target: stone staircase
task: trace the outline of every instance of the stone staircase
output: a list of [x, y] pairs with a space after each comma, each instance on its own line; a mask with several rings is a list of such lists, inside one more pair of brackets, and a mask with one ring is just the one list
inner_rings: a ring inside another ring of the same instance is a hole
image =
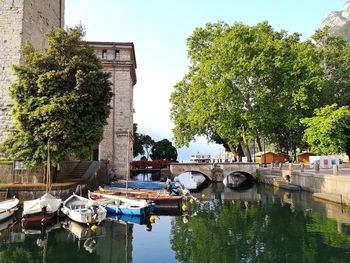
[[93, 161], [80, 161], [78, 165], [72, 170], [69, 176], [69, 178], [67, 178], [67, 181], [73, 181], [71, 182], [81, 181], [83, 176], [90, 166], [92, 162]]
[[301, 190], [299, 186], [291, 184], [283, 177], [282, 176], [278, 176], [273, 178], [273, 184], [276, 188], [277, 187], [293, 191], [297, 191]]

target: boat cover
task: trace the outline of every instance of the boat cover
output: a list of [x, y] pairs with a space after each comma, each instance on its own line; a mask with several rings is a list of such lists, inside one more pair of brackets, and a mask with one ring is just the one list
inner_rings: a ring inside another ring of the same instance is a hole
[[108, 188], [112, 187], [113, 188], [126, 188], [126, 185], [128, 185], [128, 188], [133, 189], [131, 188], [148, 189], [166, 189], [167, 187], [166, 183], [147, 181], [129, 181], [127, 182], [123, 180], [119, 180], [121, 181], [114, 181], [107, 185], [103, 186], [108, 189]]
[[23, 216], [26, 215], [42, 212], [43, 208], [46, 207], [46, 211], [50, 213], [56, 212], [60, 207], [62, 202], [62, 200], [51, 195], [52, 194], [46, 193], [41, 197], [37, 199], [26, 201], [24, 201], [23, 206]]

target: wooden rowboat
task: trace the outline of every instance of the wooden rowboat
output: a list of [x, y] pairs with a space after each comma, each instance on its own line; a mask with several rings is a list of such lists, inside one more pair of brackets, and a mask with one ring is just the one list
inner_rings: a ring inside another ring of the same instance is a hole
[[180, 208], [182, 204], [182, 196], [174, 196], [170, 195], [166, 190], [154, 190], [136, 189], [125, 191], [125, 189], [120, 188], [112, 190], [103, 188], [104, 187], [99, 187], [99, 191], [95, 191], [94, 193], [99, 194], [97, 193], [106, 194], [121, 196], [126, 196], [131, 197], [136, 199], [140, 199], [152, 201], [155, 205], [155, 209], [166, 208]]

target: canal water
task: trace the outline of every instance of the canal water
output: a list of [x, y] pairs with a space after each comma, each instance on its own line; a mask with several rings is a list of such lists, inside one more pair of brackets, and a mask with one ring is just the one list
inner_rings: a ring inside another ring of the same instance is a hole
[[[161, 263], [180, 262], [288, 262], [350, 262], [350, 210], [337, 204], [314, 200], [310, 194], [303, 192], [289, 192], [262, 185], [240, 191], [234, 191], [227, 188], [222, 184], [214, 184], [193, 194], [199, 198], [204, 194], [204, 200], [197, 204], [188, 204], [188, 212], [181, 215], [157, 215], [153, 224], [131, 218], [112, 219], [104, 222], [93, 231], [89, 228], [64, 219], [47, 229], [22, 229], [19, 221], [14, 218], [0, 224], [0, 262], [62, 262], [66, 263], [113, 262], [157, 262]], [[135, 223], [125, 223], [129, 220]]]

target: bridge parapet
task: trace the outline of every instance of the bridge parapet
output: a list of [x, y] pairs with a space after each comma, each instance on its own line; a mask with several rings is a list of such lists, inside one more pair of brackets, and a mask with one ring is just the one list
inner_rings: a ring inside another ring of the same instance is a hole
[[224, 178], [231, 174], [235, 172], [240, 172], [238, 171], [245, 172], [251, 174], [255, 173], [259, 167], [259, 163], [169, 163], [169, 167], [172, 177], [174, 178], [185, 172], [199, 172], [205, 175], [209, 180], [218, 182], [222, 182]]

